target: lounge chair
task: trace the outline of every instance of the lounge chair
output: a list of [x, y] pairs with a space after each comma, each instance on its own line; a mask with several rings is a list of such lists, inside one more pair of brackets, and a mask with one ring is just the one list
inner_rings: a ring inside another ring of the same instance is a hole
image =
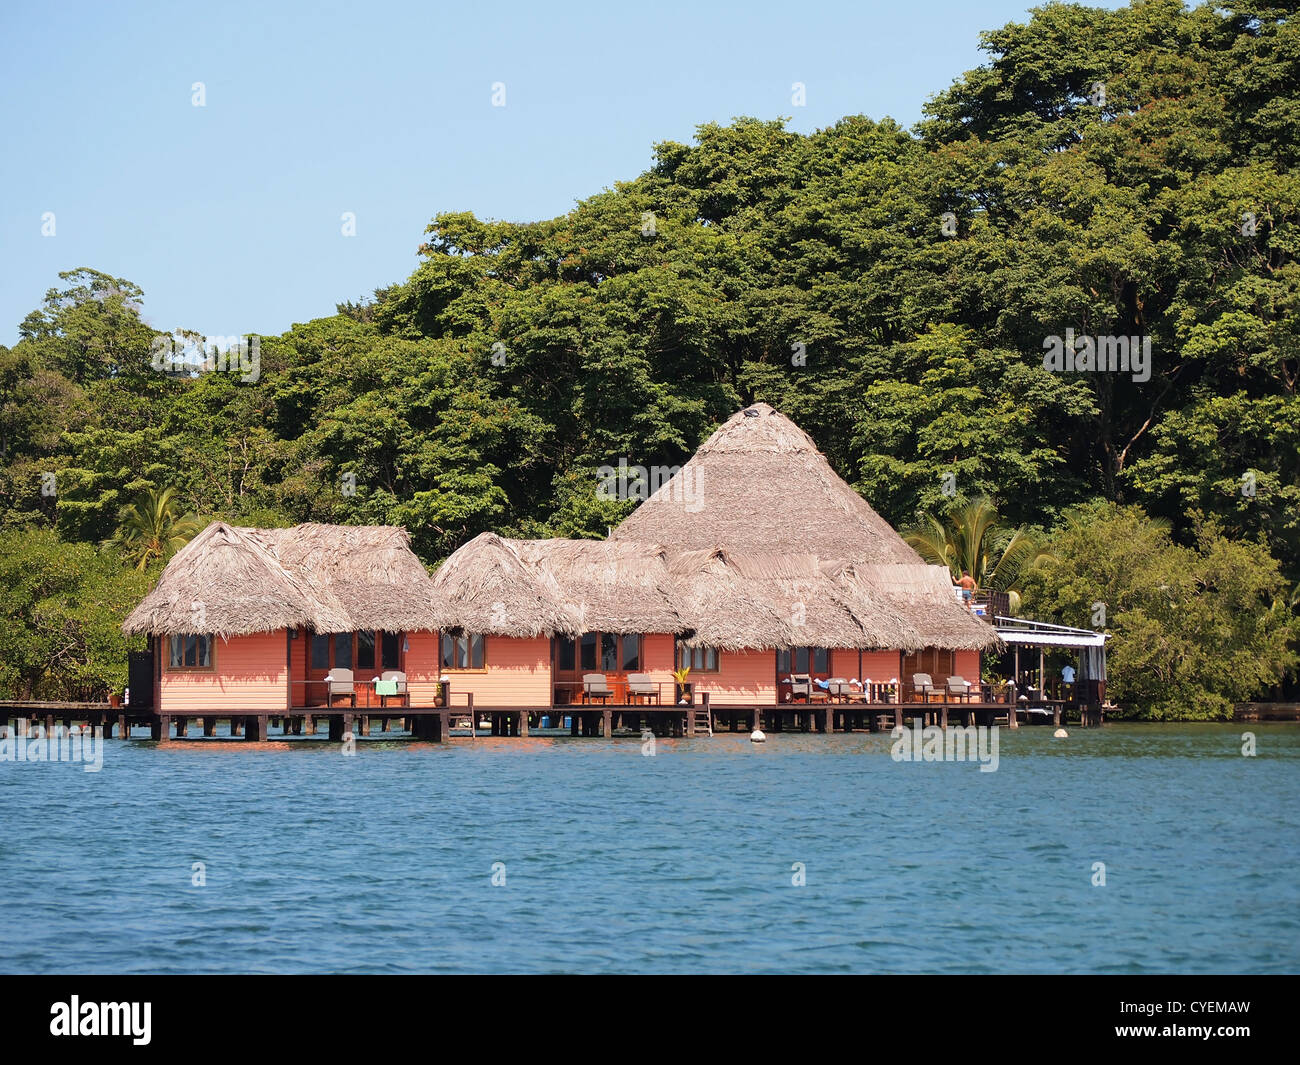
[[599, 701], [603, 703], [607, 702], [613, 693], [604, 674], [598, 673], [592, 673], [583, 675], [583, 702]]
[[403, 671], [389, 670], [382, 673], [381, 680], [385, 682], [395, 682], [397, 688], [392, 695], [380, 695], [380, 706], [386, 706], [388, 698], [400, 699], [399, 705], [409, 706], [409, 694], [406, 675]]
[[791, 675], [790, 680], [791, 700], [796, 701], [801, 694], [805, 700], [811, 702], [812, 686], [810, 675]]
[[337, 696], [348, 696], [351, 706], [356, 707], [356, 697], [353, 671], [350, 669], [335, 667], [324, 677], [327, 684], [327, 704], [332, 707]]
[[918, 673], [912, 675], [912, 684], [913, 692], [920, 696], [922, 702], [928, 703], [930, 694], [935, 691], [935, 686], [930, 674]]
[[627, 677], [627, 692], [628, 702], [634, 704], [643, 698], [648, 701], [653, 700], [657, 705], [661, 700], [659, 685], [646, 673], [630, 673]]
[[828, 692], [831, 699], [842, 703], [847, 703], [853, 700], [858, 694], [852, 690], [847, 679], [843, 678], [829, 678], [828, 683]]
[[947, 678], [946, 687], [948, 697], [955, 701], [970, 701], [974, 694], [971, 682], [967, 681], [959, 675], [951, 675]]

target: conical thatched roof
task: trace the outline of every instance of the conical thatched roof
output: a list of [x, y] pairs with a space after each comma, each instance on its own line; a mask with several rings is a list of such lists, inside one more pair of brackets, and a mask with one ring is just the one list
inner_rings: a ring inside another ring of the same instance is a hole
[[171, 559], [156, 586], [122, 624], [126, 634], [203, 632], [226, 636], [305, 626], [322, 633], [371, 629], [407, 631], [429, 627], [430, 577], [414, 554], [404, 529], [385, 526], [358, 527], [311, 524], [273, 530], [234, 527], [218, 521], [210, 524]]
[[443, 631], [526, 637], [560, 633], [577, 634], [583, 631], [579, 615], [551, 576], [538, 566], [521, 558], [518, 541], [505, 540], [492, 533], [482, 533], [456, 551], [443, 562], [433, 577], [431, 604], [432, 627]]
[[611, 533], [612, 540], [648, 542], [685, 550], [723, 549], [736, 552], [812, 554], [824, 559], [846, 558], [861, 562], [917, 563], [921, 560], [892, 527], [834, 471], [808, 435], [785, 416], [763, 402], [734, 414], [704, 443], [686, 465], [634, 511]]

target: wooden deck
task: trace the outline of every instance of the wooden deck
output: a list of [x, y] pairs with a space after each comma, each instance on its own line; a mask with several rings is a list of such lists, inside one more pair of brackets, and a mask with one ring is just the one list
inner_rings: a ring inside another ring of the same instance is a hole
[[705, 731], [748, 732], [756, 728], [776, 733], [795, 731], [822, 733], [862, 731], [875, 732], [920, 721], [925, 725], [991, 725], [1002, 719], [1012, 728], [1034, 723], [1061, 725], [1071, 712], [1085, 725], [1102, 724], [1100, 709], [1044, 699], [1032, 707], [1012, 707], [1004, 702], [800, 702], [776, 704], [711, 705], [707, 692], [692, 705], [618, 704], [537, 707], [475, 706], [472, 693], [467, 693], [461, 705], [358, 707], [348, 705], [285, 707], [230, 713], [171, 715], [129, 707], [111, 708], [105, 703], [0, 702], [0, 722], [21, 732], [19, 721], [42, 727], [47, 734], [59, 724], [98, 726], [122, 739], [131, 738], [131, 728], [147, 727], [153, 740], [214, 738], [220, 721], [229, 722], [230, 737], [265, 742], [271, 728], [281, 728], [285, 737], [315, 736], [322, 730], [331, 741], [392, 731], [393, 724], [416, 740], [431, 742], [449, 741], [455, 722], [468, 717], [476, 723], [475, 733], [485, 719], [491, 736], [527, 736], [541, 728], [545, 719], [548, 732], [563, 728], [567, 719], [569, 735], [613, 737], [618, 729], [661, 736], [693, 736]]

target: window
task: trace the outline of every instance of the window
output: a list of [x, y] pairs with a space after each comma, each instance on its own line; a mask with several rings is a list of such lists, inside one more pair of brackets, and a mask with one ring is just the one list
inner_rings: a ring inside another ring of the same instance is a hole
[[576, 644], [573, 638], [566, 637], [556, 637], [556, 644], [557, 652], [556, 665], [557, 671], [564, 672], [573, 672], [576, 668]]
[[328, 635], [317, 634], [313, 633], [311, 640], [311, 670], [326, 671], [330, 668], [329, 653], [330, 639]]
[[603, 673], [616, 672], [619, 668], [618, 637], [611, 634], [601, 634], [601, 643], [600, 668]]
[[441, 644], [441, 664], [443, 669], [484, 669], [484, 637], [480, 634], [462, 634], [458, 636], [443, 634]]
[[777, 674], [828, 674], [830, 670], [830, 649], [822, 647], [800, 647], [798, 648], [785, 648], [777, 650]]
[[679, 643], [677, 650], [678, 669], [689, 667], [692, 672], [717, 672], [719, 667], [719, 654], [716, 648], [706, 647], [689, 647]]
[[342, 669], [351, 669], [353, 664], [352, 647], [352, 633], [336, 633], [333, 638], [334, 642], [334, 657], [333, 666]]
[[357, 645], [356, 662], [358, 670], [373, 670], [375, 666], [375, 631], [358, 631], [357, 636]]
[[212, 637], [207, 635], [179, 634], [169, 636], [169, 645], [168, 668], [172, 670], [195, 669], [210, 669], [212, 665]]
[[596, 668], [599, 634], [593, 633], [584, 633], [580, 641], [580, 659], [581, 669], [585, 671], [594, 671]]
[[382, 637], [382, 647], [381, 668], [385, 670], [395, 670], [399, 668], [399, 633], [383, 632]]
[[621, 667], [623, 671], [636, 671], [640, 669], [640, 647], [641, 639], [639, 635], [629, 634], [622, 637], [622, 644]]

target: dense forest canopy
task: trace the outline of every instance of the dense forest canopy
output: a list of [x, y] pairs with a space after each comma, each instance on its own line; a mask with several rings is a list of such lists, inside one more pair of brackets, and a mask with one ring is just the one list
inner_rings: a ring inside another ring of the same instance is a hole
[[[652, 168], [547, 221], [513, 224], [449, 211], [430, 222], [412, 276], [277, 337], [256, 337], [257, 374], [158, 369], [159, 334], [141, 319], [144, 295], [134, 284], [90, 269], [71, 270], [21, 325], [19, 343], [0, 350], [0, 499], [4, 552], [36, 551], [53, 563], [48, 537], [90, 546], [114, 536], [121, 508], [145, 492], [174, 488], [186, 511], [252, 525], [312, 521], [403, 524], [430, 565], [484, 529], [515, 535], [601, 536], [634, 505], [597, 497], [600, 465], [680, 465], [725, 416], [755, 399], [770, 402], [808, 430], [838, 471], [897, 527], [961, 498], [990, 497], [1007, 523], [1077, 533], [1080, 512], [1146, 516], [1183, 548], [1213, 557], [1205, 532], [1260, 552], [1260, 604], [1287, 597], [1300, 581], [1300, 34], [1289, 5], [1247, 1], [1184, 8], [1177, 0], [1152, 0], [1114, 11], [1054, 3], [982, 38], [989, 61], [933, 97], [915, 130], [857, 115], [805, 136], [772, 119], [703, 125], [692, 144], [659, 143]], [[1065, 336], [1145, 338], [1151, 351], [1149, 379], [1118, 373], [1045, 370], [1044, 346]], [[1287, 652], [1270, 651], [1265, 674], [1294, 664]], [[1065, 611], [1065, 601], [1044, 590], [1038, 603]], [[0, 665], [0, 686], [23, 687]]]

